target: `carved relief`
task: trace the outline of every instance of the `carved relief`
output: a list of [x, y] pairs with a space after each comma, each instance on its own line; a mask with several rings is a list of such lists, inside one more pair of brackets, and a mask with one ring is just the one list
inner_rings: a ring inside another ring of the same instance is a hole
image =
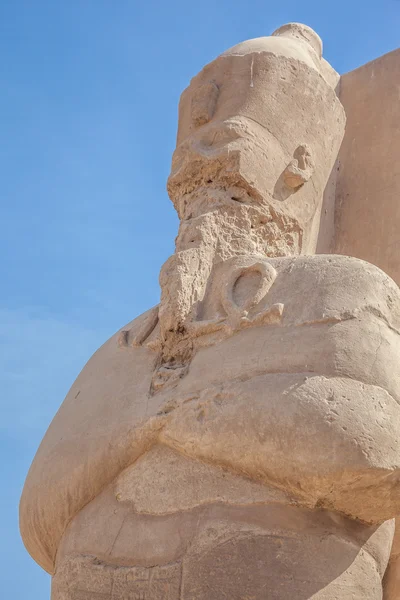
[[181, 565], [177, 563], [163, 566], [147, 567], [121, 567], [105, 563], [92, 556], [83, 556], [71, 556], [60, 566], [53, 580], [52, 593], [52, 600], [179, 600], [181, 583]]
[[[219, 264], [219, 279], [211, 295], [218, 296], [211, 299], [207, 293], [203, 301], [203, 305], [207, 303], [219, 304], [223, 310], [223, 314], [216, 315], [214, 319], [201, 320], [196, 312], [183, 321], [181, 326], [197, 337], [218, 330], [223, 329], [231, 333], [244, 326], [258, 325], [262, 323], [279, 323], [283, 310], [283, 304], [275, 304], [257, 313], [256, 308], [265, 297], [276, 279], [277, 273], [268, 261], [258, 257], [244, 256]], [[160, 320], [160, 312], [159, 307], [154, 307], [136, 332], [124, 330], [120, 333], [118, 341], [120, 346], [139, 346], [143, 345], [156, 328]], [[254, 291], [246, 286], [248, 276], [257, 275], [259, 280]], [[158, 342], [152, 341], [150, 347], [158, 348], [161, 341], [158, 336]], [[248, 316], [252, 312], [253, 316]]]
[[[275, 269], [267, 261], [250, 256], [226, 261], [225, 273], [220, 265], [216, 289], [217, 298], [212, 299], [213, 303], [223, 309], [214, 319], [203, 320], [199, 319], [192, 321], [189, 325], [190, 332], [196, 337], [217, 331], [223, 330], [226, 335], [231, 335], [240, 328], [265, 324], [276, 324], [280, 322], [283, 312], [283, 304], [274, 304], [273, 306], [260, 309], [258, 308], [261, 302], [267, 295], [277, 276]], [[256, 276], [255, 285], [249, 285], [248, 277]]]
[[150, 310], [148, 315], [137, 331], [133, 332], [130, 330], [124, 330], [120, 332], [118, 339], [118, 343], [120, 347], [129, 346], [140, 346], [144, 344], [154, 330], [157, 325], [159, 309], [157, 305]]
[[[150, 343], [150, 347], [160, 353], [152, 379], [150, 393], [154, 394], [163, 389], [176, 386], [188, 371], [195, 347], [195, 340], [219, 332], [223, 338], [231, 335], [241, 328], [262, 325], [275, 325], [280, 323], [284, 308], [283, 303], [276, 303], [270, 306], [266, 305], [264, 301], [276, 278], [277, 272], [268, 261], [259, 257], [250, 255], [237, 257], [216, 264], [211, 275], [203, 281], [203, 300], [194, 304], [189, 303], [190, 308], [186, 317], [174, 324], [178, 311], [168, 310], [163, 305], [153, 308], [136, 332], [122, 331], [119, 337], [119, 346], [146, 344], [146, 341], [157, 327], [155, 334]], [[173, 277], [165, 277], [165, 291], [170, 299], [177, 293], [174, 283]], [[201, 340], [201, 345], [213, 344], [215, 340], [211, 338]], [[204, 319], [200, 316], [202, 312], [213, 313], [211, 317]], [[186, 286], [186, 291], [190, 290], [190, 279]], [[163, 320], [167, 314], [167, 325]], [[180, 272], [174, 270], [178, 277]], [[169, 264], [175, 266], [170, 259]], [[199, 281], [194, 277], [194, 283]]]
[[[232, 328], [237, 329], [243, 324], [247, 324], [251, 325], [262, 322], [275, 321], [275, 319], [272, 315], [282, 315], [282, 305], [276, 305], [263, 311], [252, 318], [247, 317], [251, 310], [259, 305], [266, 295], [275, 281], [277, 274], [274, 268], [267, 261], [262, 261], [252, 262], [251, 257], [247, 266], [238, 266], [228, 273], [226, 278], [221, 287], [221, 302], [227, 314]], [[250, 294], [246, 293], [246, 285], [243, 290], [244, 292], [243, 298], [238, 298], [237, 291], [240, 281], [246, 281], [246, 275], [255, 273], [260, 275], [260, 282], [254, 294]]]

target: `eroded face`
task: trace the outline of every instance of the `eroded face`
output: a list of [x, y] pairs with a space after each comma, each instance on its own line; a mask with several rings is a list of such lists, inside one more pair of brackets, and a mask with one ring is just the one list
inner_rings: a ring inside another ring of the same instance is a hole
[[[168, 182], [168, 190], [181, 218], [196, 211], [189, 197], [202, 188], [211, 188], [226, 191], [229, 198], [271, 207], [298, 221], [307, 242], [307, 232], [321, 202], [324, 189], [338, 151], [344, 128], [343, 109], [333, 89], [315, 68], [303, 61], [303, 56], [279, 56], [266, 51], [251, 52], [251, 46], [244, 54], [226, 54], [218, 58], [193, 79], [190, 85], [183, 93], [180, 101], [177, 146], [173, 156], [171, 173]], [[314, 50], [310, 49], [314, 63], [318, 59]], [[296, 46], [296, 40], [289, 39], [289, 47]], [[259, 38], [277, 40], [282, 45], [282, 40], [277, 38]], [[305, 44], [300, 44], [303, 54]]]

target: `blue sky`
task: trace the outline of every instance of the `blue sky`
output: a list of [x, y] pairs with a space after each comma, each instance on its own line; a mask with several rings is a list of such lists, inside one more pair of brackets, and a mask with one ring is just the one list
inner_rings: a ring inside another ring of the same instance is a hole
[[4, 598], [39, 600], [49, 597], [49, 579], [26, 553], [19, 538], [17, 516], [19, 496], [27, 470], [43, 434], [76, 375], [95, 349], [113, 332], [158, 301], [158, 274], [161, 265], [171, 253], [178, 222], [164, 188], [175, 139], [178, 96], [198, 69], [227, 48], [244, 39], [267, 35], [284, 22], [299, 21], [314, 27], [324, 40], [326, 57], [341, 74], [399, 46], [400, 0], [337, 0], [333, 1], [203, 0], [199, 3], [182, 0], [140, 2], [133, 0], [0, 0], [1, 149], [0, 184], [3, 229], [1, 237], [0, 355], [1, 405], [0, 437], [1, 513], [0, 576]]

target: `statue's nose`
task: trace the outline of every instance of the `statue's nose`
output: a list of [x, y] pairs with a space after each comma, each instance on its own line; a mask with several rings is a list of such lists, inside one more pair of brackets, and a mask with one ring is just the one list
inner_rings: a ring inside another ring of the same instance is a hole
[[174, 156], [179, 156], [189, 151], [193, 153], [206, 154], [213, 150], [223, 147], [227, 144], [243, 137], [246, 135], [246, 129], [243, 125], [243, 121], [232, 118], [222, 121], [214, 121], [194, 131], [183, 143], [179, 145], [175, 151]]
[[173, 153], [170, 178], [176, 176], [181, 168], [192, 161], [197, 157], [206, 158], [214, 157], [222, 151], [226, 151], [227, 145], [243, 137], [245, 133], [238, 123], [232, 120], [210, 123], [202, 127], [195, 131], [178, 146]]

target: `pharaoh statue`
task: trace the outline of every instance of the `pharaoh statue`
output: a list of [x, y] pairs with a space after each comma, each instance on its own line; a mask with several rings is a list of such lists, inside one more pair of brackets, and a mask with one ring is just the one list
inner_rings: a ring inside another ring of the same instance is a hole
[[194, 77], [180, 99], [178, 136], [167, 190], [181, 220], [174, 253], [160, 269], [161, 303], [123, 328], [102, 346], [84, 367], [50, 426], [32, 464], [21, 499], [20, 516], [22, 537], [33, 558], [52, 575], [52, 600], [218, 600], [305, 599], [381, 600], [400, 504], [400, 407], [399, 331], [400, 323], [400, 293], [396, 284], [379, 268], [356, 258], [334, 255], [316, 255], [324, 191], [336, 160], [345, 129], [345, 113], [336, 91], [339, 76], [322, 57], [322, 41], [310, 27], [293, 23], [281, 27], [270, 36], [246, 41], [223, 53]]

